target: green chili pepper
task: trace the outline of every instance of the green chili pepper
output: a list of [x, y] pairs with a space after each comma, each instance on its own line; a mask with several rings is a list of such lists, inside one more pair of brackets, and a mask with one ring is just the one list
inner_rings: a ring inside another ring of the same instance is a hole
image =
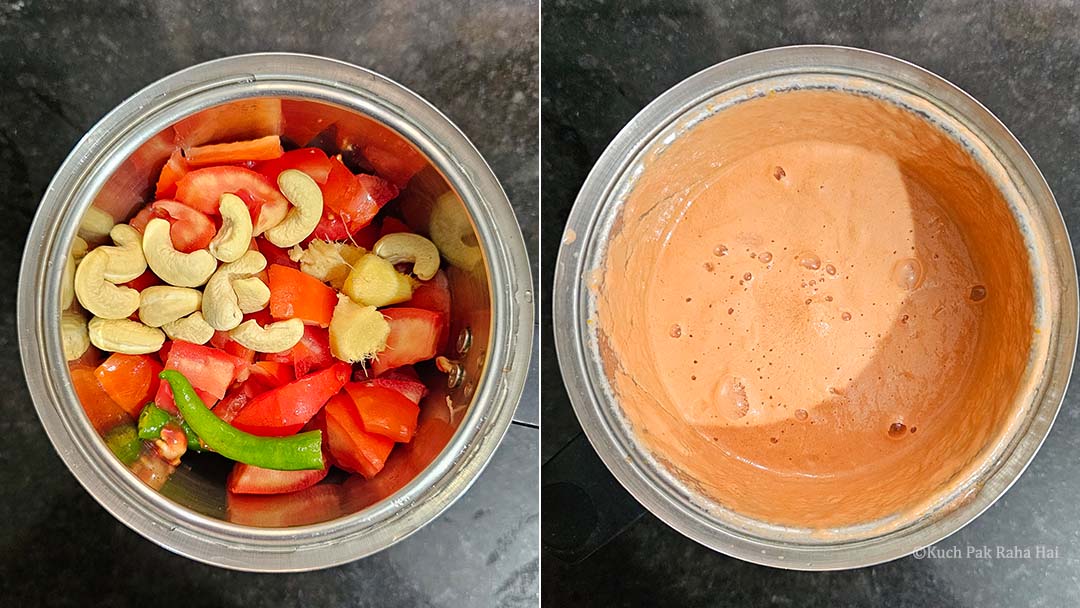
[[287, 437], [262, 437], [243, 432], [223, 421], [207, 408], [184, 376], [175, 370], [164, 370], [159, 377], [169, 383], [177, 407], [184, 419], [208, 447], [230, 459], [259, 467], [278, 470], [314, 470], [324, 468], [321, 431], [310, 431]]
[[138, 418], [138, 438], [145, 440], [153, 440], [159, 438], [161, 429], [173, 419], [169, 413], [158, 407], [153, 402], [144, 407]]
[[199, 437], [185, 420], [178, 417], [173, 420], [179, 425], [186, 435], [188, 442], [188, 449], [192, 451], [202, 452], [203, 448]]
[[142, 443], [139, 438], [134, 425], [130, 424], [122, 424], [111, 429], [105, 434], [104, 439], [109, 448], [125, 465], [129, 465], [136, 461], [140, 454]]

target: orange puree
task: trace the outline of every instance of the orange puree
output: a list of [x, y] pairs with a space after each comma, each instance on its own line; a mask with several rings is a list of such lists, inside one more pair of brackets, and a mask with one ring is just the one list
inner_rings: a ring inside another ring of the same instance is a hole
[[1033, 316], [1032, 282], [1025, 245], [1004, 199], [978, 164], [941, 130], [893, 104], [849, 93], [818, 91], [776, 93], [735, 105], [694, 126], [648, 163], [628, 197], [612, 233], [597, 291], [597, 321], [613, 390], [637, 436], [678, 476], [724, 506], [765, 522], [813, 528], [843, 527], [903, 513], [957, 481], [1009, 422], [1031, 344]]

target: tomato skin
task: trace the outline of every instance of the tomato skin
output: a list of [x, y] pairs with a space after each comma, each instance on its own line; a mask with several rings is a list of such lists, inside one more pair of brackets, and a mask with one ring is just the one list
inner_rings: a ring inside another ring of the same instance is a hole
[[148, 287], [162, 284], [162, 282], [152, 270], [147, 269], [143, 274], [136, 278], [123, 284], [125, 286], [140, 292]]
[[395, 444], [392, 439], [365, 431], [357, 409], [351, 398], [345, 393], [340, 393], [329, 400], [324, 409], [327, 442], [336, 466], [348, 471], [360, 474], [369, 479], [378, 474], [385, 465], [387, 459]]
[[312, 324], [324, 328], [328, 327], [337, 301], [337, 292], [319, 280], [299, 270], [276, 264], [268, 268], [270, 295], [269, 309], [275, 320], [299, 318], [306, 324]]
[[[254, 363], [256, 352], [243, 346], [231, 338], [228, 332], [222, 331], [216, 331], [210, 341], [210, 345], [227, 353], [241, 360], [247, 364]], [[238, 375], [242, 373], [247, 366], [237, 372]]]
[[287, 151], [279, 158], [259, 163], [254, 169], [263, 175], [273, 183], [275, 183], [279, 174], [284, 171], [290, 169], [300, 170], [308, 175], [319, 184], [325, 184], [332, 166], [331, 160], [324, 151], [318, 148], [309, 147]]
[[302, 377], [313, 371], [323, 369], [332, 365], [335, 361], [330, 348], [329, 335], [326, 329], [309, 325], [305, 327], [304, 335], [294, 347], [282, 353], [274, 353], [266, 355], [266, 360], [278, 362], [293, 366], [294, 373], [297, 378]]
[[[371, 386], [380, 387], [395, 391], [405, 397], [413, 403], [418, 405], [427, 392], [427, 387], [422, 383], [417, 380], [385, 376], [381, 376], [377, 378], [367, 379], [361, 377], [356, 379], [356, 383], [365, 386]], [[358, 374], [354, 374], [355, 379]]]
[[320, 470], [281, 471], [262, 468], [238, 462], [234, 466], [227, 479], [226, 488], [230, 493], [239, 494], [255, 494], [260, 495], [281, 494], [298, 491], [311, 487], [326, 477], [329, 470], [328, 466]]
[[391, 326], [386, 348], [377, 355], [371, 366], [372, 372], [377, 376], [388, 370], [404, 365], [411, 364], [433, 358], [437, 353], [439, 338], [447, 319], [442, 313], [415, 308], [403, 308], [385, 308], [380, 311]]
[[376, 176], [363, 174], [353, 175], [336, 157], [331, 159], [331, 168], [325, 184], [321, 186], [324, 198], [324, 208], [322, 217], [314, 232], [316, 238], [331, 240], [343, 240], [368, 225], [383, 206], [398, 195], [398, 188], [390, 182]]
[[228, 166], [215, 166], [195, 170], [184, 176], [177, 184], [176, 196], [177, 200], [207, 215], [218, 215], [219, 198], [225, 193], [233, 193], [245, 200], [251, 212], [255, 235], [260, 234], [268, 228], [277, 224], [284, 218], [288, 211], [289, 203], [278, 190], [275, 184], [259, 173], [242, 167]]
[[248, 381], [233, 389], [227, 393], [225, 397], [212, 408], [213, 413], [226, 422], [230, 423], [251, 400], [263, 391], [263, 387], [257, 382]]
[[279, 135], [269, 135], [257, 139], [215, 144], [202, 145], [189, 148], [186, 153], [187, 163], [191, 166], [204, 166], [220, 164], [245, 163], [254, 163], [276, 159], [284, 154]]
[[129, 416], [109, 395], [101, 386], [93, 369], [80, 367], [70, 370], [72, 385], [92, 425], [99, 434], [103, 435], [111, 429], [118, 425], [131, 420]]
[[177, 250], [187, 253], [200, 249], [206, 248], [217, 232], [213, 221], [206, 215], [181, 203], [171, 200], [160, 200], [152, 203], [135, 215], [129, 223], [133, 227], [141, 233], [150, 220], [156, 218], [162, 218], [170, 221], [170, 235], [174, 246]]
[[415, 433], [419, 411], [418, 405], [397, 391], [385, 387], [363, 383], [350, 383], [345, 386], [345, 390], [352, 400], [359, 415], [365, 431], [387, 437], [397, 442], [409, 442]]
[[300, 269], [299, 263], [292, 260], [289, 256], [288, 250], [275, 246], [264, 238], [261, 237], [254, 239], [258, 251], [266, 258], [267, 266], [277, 265], [295, 269]]
[[172, 197], [176, 191], [176, 183], [185, 175], [190, 171], [190, 167], [179, 148], [172, 152], [170, 157], [162, 169], [156, 184], [155, 195], [156, 199], [166, 199]]
[[261, 394], [247, 404], [233, 420], [232, 424], [237, 428], [253, 434], [265, 436], [284, 436], [293, 434], [300, 430], [348, 380], [351, 369], [346, 363], [338, 363], [330, 367], [300, 378], [288, 384]]
[[112, 353], [95, 371], [95, 375], [104, 391], [109, 395], [112, 400], [134, 418], [137, 418], [143, 407], [152, 400], [158, 389], [160, 381], [158, 375], [164, 367], [151, 355], [130, 355], [119, 353]]

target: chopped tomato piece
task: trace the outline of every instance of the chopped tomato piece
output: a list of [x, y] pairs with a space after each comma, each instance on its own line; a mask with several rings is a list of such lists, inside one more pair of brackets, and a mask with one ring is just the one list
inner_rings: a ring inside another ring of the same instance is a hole
[[125, 286], [140, 292], [148, 287], [161, 284], [162, 282], [153, 271], [149, 270], [149, 269], [137, 278], [122, 284]]
[[179, 371], [194, 387], [214, 396], [215, 400], [223, 398], [227, 390], [239, 373], [247, 367], [248, 362], [219, 349], [177, 340], [172, 344], [164, 369]]
[[289, 383], [295, 380], [293, 366], [289, 364], [276, 361], [264, 360], [251, 364], [249, 367], [250, 374], [249, 379], [268, 388], [276, 388]]
[[[210, 345], [227, 353], [241, 360], [246, 364], [254, 363], [256, 352], [243, 346], [231, 338], [228, 332], [222, 331], [216, 331], [210, 341]], [[242, 373], [243, 369], [237, 371], [238, 375]]]
[[213, 407], [212, 412], [224, 421], [231, 423], [244, 407], [255, 397], [264, 390], [257, 382], [248, 381], [230, 391], [225, 397]]
[[260, 395], [247, 404], [231, 423], [238, 428], [250, 433], [266, 436], [284, 436], [296, 433], [321, 409], [328, 399], [338, 392], [348, 379], [351, 369], [346, 363], [338, 363], [328, 368], [311, 374]]
[[413, 232], [410, 227], [401, 220], [394, 217], [384, 217], [381, 223], [379, 233], [380, 238], [388, 234], [399, 233], [409, 233]]
[[190, 166], [201, 166], [237, 163], [248, 161], [266, 161], [279, 158], [285, 153], [278, 135], [269, 135], [257, 139], [224, 143], [195, 146], [186, 150], [186, 160]]
[[351, 383], [344, 386], [355, 405], [365, 431], [387, 437], [398, 442], [409, 442], [415, 433], [419, 411], [418, 405], [397, 391], [388, 388], [362, 383]]
[[176, 183], [191, 170], [180, 149], [176, 149], [172, 153], [170, 157], [162, 169], [157, 182], [155, 194], [157, 199], [164, 199], [172, 197], [176, 191]]
[[330, 159], [324, 151], [318, 148], [302, 148], [286, 152], [279, 158], [259, 163], [255, 170], [267, 177], [272, 183], [276, 183], [278, 175], [285, 170], [292, 169], [300, 170], [308, 175], [319, 184], [324, 184], [328, 178], [332, 165]]
[[117, 404], [113, 400], [100, 384], [93, 369], [87, 368], [77, 368], [70, 371], [72, 385], [93, 427], [102, 435], [119, 424], [130, 421], [129, 415]]
[[398, 195], [398, 188], [391, 183], [376, 176], [363, 174], [353, 175], [336, 157], [331, 159], [331, 169], [325, 184], [321, 186], [324, 197], [324, 205], [323, 216], [314, 232], [316, 238], [341, 241], [369, 224], [383, 206]]
[[280, 222], [288, 212], [289, 203], [273, 183], [260, 174], [246, 168], [230, 166], [217, 166], [195, 170], [184, 176], [177, 184], [176, 199], [208, 215], [218, 214], [219, 199], [223, 193], [235, 193], [248, 203], [256, 235]]
[[264, 238], [261, 237], [254, 239], [258, 250], [266, 258], [267, 266], [278, 265], [296, 269], [299, 269], [299, 263], [292, 260], [289, 256], [288, 250], [275, 246]]
[[372, 363], [372, 371], [376, 375], [393, 368], [433, 358], [437, 351], [439, 336], [446, 321], [444, 314], [417, 308], [387, 308], [380, 311], [390, 324], [390, 332], [385, 349], [378, 354]]
[[216, 228], [213, 221], [207, 215], [179, 202], [170, 200], [159, 200], [149, 205], [132, 218], [130, 225], [140, 232], [144, 231], [146, 225], [152, 218], [162, 218], [170, 221], [170, 234], [175, 248], [186, 253], [207, 247], [216, 233]]
[[327, 439], [330, 451], [336, 466], [348, 471], [362, 474], [369, 479], [373, 477], [385, 466], [386, 460], [394, 446], [394, 441], [386, 437], [365, 431], [357, 409], [351, 398], [345, 393], [338, 393], [324, 407]]
[[[409, 307], [429, 310], [443, 314], [446, 321], [450, 318], [451, 308], [451, 297], [447, 275], [441, 269], [431, 280], [422, 282], [419, 286], [414, 289], [411, 299], [406, 303]], [[448, 344], [449, 324], [443, 323], [437, 345], [437, 352], [445, 352]]]
[[185, 148], [210, 143], [242, 140], [271, 135], [281, 135], [283, 125], [281, 100], [276, 98], [253, 98], [234, 101], [204, 110], [181, 121], [174, 125], [176, 142]]
[[267, 360], [284, 363], [292, 366], [296, 377], [302, 377], [312, 371], [329, 367], [335, 361], [330, 348], [328, 330], [312, 326], [305, 326], [304, 334], [300, 341], [291, 349], [282, 353], [275, 353], [266, 355]]
[[269, 286], [271, 294], [269, 305], [271, 314], [276, 320], [298, 318], [309, 324], [313, 324], [323, 328], [328, 327], [337, 301], [337, 292], [319, 280], [299, 270], [275, 264], [269, 267]]
[[320, 470], [309, 470], [287, 471], [268, 469], [237, 462], [228, 476], [226, 486], [229, 492], [239, 494], [281, 494], [298, 491], [311, 487], [326, 477], [329, 469], [325, 467]]
[[367, 386], [372, 386], [385, 388], [398, 392], [415, 404], [418, 404], [427, 392], [426, 386], [418, 380], [398, 377], [381, 376], [377, 378], [367, 379], [361, 377], [357, 379], [358, 383]]
[[[174, 415], [179, 414], [170, 385], [166, 382], [161, 382], [155, 395], [154, 402], [156, 406]], [[195, 388], [195, 392], [207, 407], [213, 409], [218, 401], [218, 398], [203, 389]]]
[[362, 148], [363, 155], [379, 175], [389, 180], [399, 188], [404, 188], [414, 174], [423, 169], [428, 164], [425, 158], [409, 144], [400, 139], [396, 139], [389, 145], [367, 145]]
[[151, 355], [130, 355], [119, 353], [113, 353], [96, 369], [95, 374], [104, 391], [110, 396], [113, 401], [133, 417], [137, 417], [145, 405], [153, 400], [160, 381], [158, 376], [163, 366]]

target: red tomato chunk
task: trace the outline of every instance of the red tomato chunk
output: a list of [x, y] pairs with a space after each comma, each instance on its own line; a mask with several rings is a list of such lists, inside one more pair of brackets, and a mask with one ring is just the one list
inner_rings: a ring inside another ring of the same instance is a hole
[[267, 436], [286, 436], [298, 432], [348, 380], [351, 369], [349, 365], [340, 362], [328, 368], [303, 377], [288, 384], [261, 394], [247, 404], [233, 420], [232, 424], [240, 429], [253, 434]]

